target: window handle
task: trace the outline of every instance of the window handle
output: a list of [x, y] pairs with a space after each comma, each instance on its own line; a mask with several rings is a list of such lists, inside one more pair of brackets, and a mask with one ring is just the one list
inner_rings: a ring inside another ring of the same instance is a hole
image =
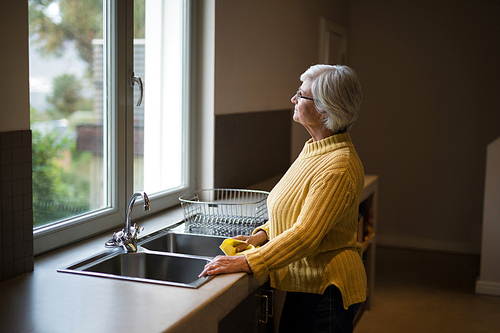
[[135, 87], [135, 83], [139, 84], [140, 92], [140, 97], [138, 102], [136, 105], [136, 106], [140, 106], [142, 104], [143, 96], [143, 83], [141, 77], [137, 76], [136, 77], [134, 72], [131, 72], [131, 79], [130, 83], [131, 87]]

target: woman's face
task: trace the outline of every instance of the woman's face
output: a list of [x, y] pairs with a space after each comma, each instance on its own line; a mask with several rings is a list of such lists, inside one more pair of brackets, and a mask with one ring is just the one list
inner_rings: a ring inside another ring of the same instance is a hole
[[[311, 128], [315, 128], [319, 126], [322, 128], [323, 124], [320, 113], [316, 110], [315, 105], [313, 100], [304, 98], [297, 97], [297, 94], [291, 98], [291, 102], [295, 105], [293, 117], [294, 121], [303, 125], [306, 129]], [[311, 82], [307, 80], [302, 83], [299, 89], [299, 94], [305, 97], [312, 98], [311, 89]]]

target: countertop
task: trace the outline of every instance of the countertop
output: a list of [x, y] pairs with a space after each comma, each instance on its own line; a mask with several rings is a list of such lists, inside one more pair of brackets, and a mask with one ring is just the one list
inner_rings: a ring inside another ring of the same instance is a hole
[[[56, 272], [60, 269], [105, 250], [104, 243], [112, 237], [111, 231], [70, 246], [36, 257], [34, 271], [0, 283], [0, 332], [45, 332], [50, 333], [65, 332], [151, 332], [201, 332], [206, 333], [217, 332], [218, 322], [242, 301], [259, 287], [266, 282], [267, 278], [255, 279], [253, 275], [244, 273], [228, 274], [215, 277], [197, 289], [186, 288], [87, 276]], [[155, 215], [139, 222], [144, 229], [140, 236], [146, 235], [164, 227], [180, 222], [183, 218], [181, 208], [177, 207]], [[378, 177], [366, 175], [365, 180], [365, 188], [362, 200], [372, 193]], [[277, 182], [277, 178], [253, 187], [264, 189]]]
[[[260, 286], [266, 282], [267, 278], [257, 280], [251, 275], [240, 273], [217, 276], [197, 289], [152, 284], [86, 276], [57, 272], [58, 269], [105, 250], [104, 243], [111, 237], [112, 231], [103, 234], [67, 247], [36, 257], [34, 271], [0, 283], [0, 332], [7, 332], [144, 332], [217, 332], [217, 323], [237, 305]], [[156, 215], [138, 223], [145, 229], [140, 236], [146, 235], [159, 229], [173, 224], [182, 220], [182, 213], [179, 207]]]

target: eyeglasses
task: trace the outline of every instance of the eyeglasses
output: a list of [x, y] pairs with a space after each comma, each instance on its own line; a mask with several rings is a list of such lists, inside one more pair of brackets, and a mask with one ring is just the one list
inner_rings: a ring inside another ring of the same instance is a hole
[[316, 99], [312, 98], [303, 96], [300, 90], [301, 89], [299, 89], [296, 94], [297, 101], [300, 98], [309, 100], [313, 100], [313, 101]]

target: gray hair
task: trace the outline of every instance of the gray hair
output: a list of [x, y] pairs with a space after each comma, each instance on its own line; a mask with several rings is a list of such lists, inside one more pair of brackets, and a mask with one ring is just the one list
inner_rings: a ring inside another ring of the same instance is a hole
[[323, 119], [324, 127], [336, 133], [348, 132], [358, 117], [360, 105], [362, 101], [362, 92], [360, 83], [356, 74], [350, 67], [341, 65], [314, 65], [305, 71], [300, 78], [302, 82], [307, 81], [311, 81], [311, 92], [314, 99], [315, 106], [319, 113], [323, 113], [327, 116]]

